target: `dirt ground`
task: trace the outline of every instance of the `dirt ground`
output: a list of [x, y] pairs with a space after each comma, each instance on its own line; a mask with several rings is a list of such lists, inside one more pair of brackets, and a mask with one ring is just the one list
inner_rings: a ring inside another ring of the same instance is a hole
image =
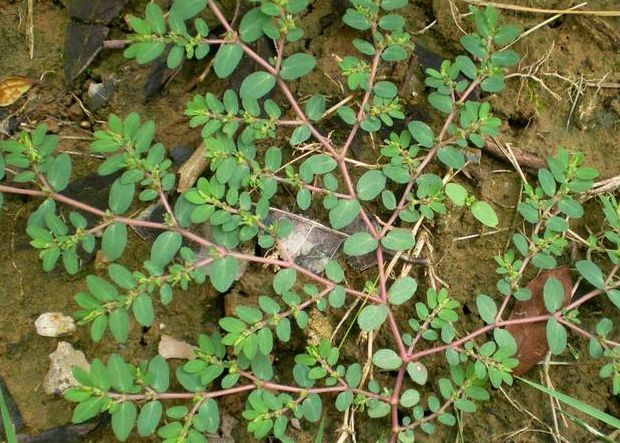
[[[102, 50], [92, 64], [69, 86], [63, 79], [63, 48], [68, 15], [62, 1], [34, 1], [34, 58], [29, 57], [27, 1], [0, 0], [0, 77], [19, 75], [41, 80], [41, 85], [31, 92], [25, 105], [23, 100], [0, 112], [16, 112], [21, 105], [25, 128], [44, 121], [60, 138], [60, 149], [72, 153], [78, 177], [94, 172], [100, 160], [87, 155], [91, 131], [99, 129], [109, 113], [124, 115], [134, 110], [157, 124], [157, 138], [167, 146], [197, 146], [200, 142], [200, 129], [189, 130], [182, 114], [185, 103], [196, 93], [222, 91], [226, 84], [211, 74], [192, 91], [188, 87], [204, 69], [204, 63], [188, 62], [158, 93], [146, 100], [142, 91], [150, 69], [124, 59], [120, 50]], [[523, 58], [516, 72], [533, 74], [537, 80], [516, 75], [507, 80], [507, 91], [492, 100], [492, 108], [504, 122], [501, 139], [512, 146], [542, 157], [554, 153], [558, 146], [585, 153], [587, 164], [598, 169], [603, 179], [620, 174], [620, 96], [618, 88], [620, 65], [620, 19], [595, 16], [563, 16], [518, 41], [513, 47]], [[61, 398], [45, 395], [40, 386], [48, 368], [48, 356], [56, 347], [58, 340], [37, 336], [32, 323], [41, 312], [60, 311], [69, 314], [74, 311], [73, 294], [83, 288], [83, 276], [95, 272], [92, 262], [74, 277], [59, 271], [43, 274], [36, 251], [30, 248], [24, 229], [28, 215], [38, 203], [8, 196], [0, 214], [0, 376], [4, 378], [24, 418], [28, 432], [34, 433], [70, 422], [71, 406]], [[468, 312], [475, 311], [475, 296], [479, 293], [493, 293], [496, 280], [494, 255], [504, 248], [514, 229], [513, 223], [521, 180], [512, 167], [484, 153], [480, 165], [471, 167], [477, 180], [460, 182], [470, 190], [493, 204], [501, 222], [497, 233], [462, 239], [482, 232], [471, 216], [456, 211], [428, 226], [434, 252], [435, 270]], [[496, 393], [482, 406], [483, 414], [464, 415], [456, 428], [439, 427], [434, 437], [419, 436], [418, 442], [542, 442], [553, 441], [547, 430], [552, 421], [549, 398], [527, 387], [517, 385]], [[216, 326], [214, 319], [223, 315], [224, 303], [211, 289], [193, 288], [186, 292], [176, 292], [173, 304], [157, 310], [156, 326], [145, 334], [135, 326], [126, 346], [120, 347], [108, 339], [94, 346], [85, 329], [66, 339], [90, 358], [115, 352], [136, 360], [155, 355], [161, 332], [192, 343], [199, 333]], [[342, 25], [335, 10], [339, 1], [315, 0], [303, 22], [306, 35], [296, 46], [306, 48], [318, 58], [318, 68], [295, 85], [296, 90], [324, 94], [334, 102], [342, 92], [336, 58], [355, 52], [350, 43], [354, 33]], [[460, 54], [458, 39], [469, 24], [457, 14], [468, 7], [460, 0], [415, 0], [406, 9], [407, 29], [420, 32], [417, 38], [422, 45], [446, 58]], [[548, 371], [555, 388], [615, 416], [620, 416], [620, 402], [610, 393], [609, 382], [598, 379], [598, 364], [587, 357], [587, 343], [573, 338], [570, 342], [574, 357], [562, 355], [563, 365], [552, 365]], [[114, 93], [104, 106], [91, 113], [86, 106], [88, 85], [113, 75], [116, 82]], [[422, 76], [417, 68], [411, 85], [403, 85], [402, 101], [423, 113], [429, 110], [425, 103]], [[251, 267], [237, 289], [242, 294], [270, 286], [263, 269]], [[530, 29], [549, 16], [502, 11], [502, 20]], [[128, 265], [141, 263], [150, 246], [135, 236], [122, 261]], [[588, 313], [604, 313], [616, 321], [620, 320], [607, 301], [596, 302], [583, 308], [584, 328], [592, 328]], [[571, 442], [593, 441], [593, 436], [568, 421], [568, 429], [561, 423], [562, 434]], [[381, 436], [359, 416], [357, 441], [374, 441]], [[565, 9], [577, 2], [530, 0], [518, 3], [526, 6]], [[334, 441], [341, 417], [329, 415], [324, 441]], [[588, 1], [587, 9], [620, 9], [620, 1]], [[120, 17], [112, 22], [109, 38], [121, 38], [126, 27]], [[140, 15], [146, 1], [131, 0], [122, 13]], [[226, 413], [239, 417], [242, 398], [225, 401]], [[360, 358], [354, 335], [343, 351], [346, 358]], [[404, 66], [383, 73], [397, 84], [403, 80]], [[471, 318], [462, 323], [460, 333], [476, 328], [478, 320]], [[424, 286], [428, 280], [423, 269], [414, 267], [413, 274]], [[300, 441], [314, 441], [311, 428], [295, 437]], [[583, 232], [598, 221], [587, 219], [574, 229]], [[110, 430], [89, 441], [113, 441]], [[540, 382], [542, 370], [538, 366], [527, 375]], [[239, 428], [236, 432], [237, 441], [253, 441]], [[325, 318], [329, 329], [340, 319]], [[429, 361], [431, 373], [438, 362]], [[294, 355], [293, 345], [284, 349]], [[436, 20], [427, 31], [420, 31]]]

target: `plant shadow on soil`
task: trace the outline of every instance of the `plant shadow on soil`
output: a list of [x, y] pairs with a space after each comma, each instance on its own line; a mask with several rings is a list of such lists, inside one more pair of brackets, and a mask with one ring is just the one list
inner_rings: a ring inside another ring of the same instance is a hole
[[[188, 131], [182, 112], [192, 94], [222, 91], [226, 84], [211, 75], [194, 91], [187, 91], [187, 85], [203, 70], [203, 64], [189, 62], [154, 99], [144, 100], [142, 86], [150, 69], [123, 59], [121, 51], [103, 51], [71, 88], [62, 80], [62, 51], [67, 12], [58, 2], [35, 2], [34, 59], [30, 61], [24, 23], [15, 25], [26, 10], [25, 0], [0, 7], [0, 63], [4, 75], [23, 75], [38, 79], [45, 72], [44, 87], [32, 92], [36, 106], [30, 107], [29, 122], [43, 121], [61, 137], [60, 149], [82, 154], [88, 153], [87, 129], [94, 128], [112, 112], [122, 115], [134, 110], [157, 124], [157, 136], [167, 147], [199, 144], [199, 130]], [[45, 395], [40, 386], [49, 365], [48, 357], [59, 340], [36, 336], [32, 322], [40, 313], [49, 311], [74, 312], [73, 293], [83, 289], [83, 275], [102, 272], [89, 263], [76, 277], [57, 271], [42, 273], [36, 251], [29, 247], [24, 228], [29, 213], [36, 208], [36, 202], [9, 197], [0, 215], [0, 371], [17, 403], [30, 433], [70, 422], [71, 406], [61, 398]], [[597, 168], [604, 179], [620, 173], [619, 125], [620, 101], [616, 90], [587, 88], [574, 107], [566, 95], [567, 84], [550, 78], [548, 84], [563, 97], [559, 102], [533, 82], [509, 79], [507, 92], [493, 100], [493, 109], [506, 122], [501, 139], [539, 156], [552, 155], [558, 145], [586, 154], [586, 164]], [[520, 178], [509, 166], [483, 154], [481, 164], [470, 166], [479, 181], [460, 181], [473, 192], [493, 204], [501, 220], [498, 233], [460, 241], [460, 237], [482, 232], [472, 217], [455, 209], [429, 226], [438, 275], [450, 286], [450, 293], [464, 305], [464, 312], [475, 312], [475, 297], [479, 292], [493, 294], [496, 277], [493, 256], [503, 249], [513, 230]], [[614, 26], [618, 29], [618, 19], [563, 17], [519, 42], [514, 49], [526, 56], [523, 66], [540, 59], [555, 41], [545, 71], [599, 78], [619, 72]], [[223, 315], [223, 299], [208, 288], [196, 288], [176, 293], [172, 305], [157, 310], [155, 326], [145, 333], [134, 325], [127, 344], [121, 348], [106, 337], [101, 344], [92, 344], [85, 327], [67, 339], [90, 358], [116, 352], [134, 360], [154, 356], [161, 332], [194, 343], [198, 334], [215, 328], [215, 319]], [[300, 43], [318, 58], [317, 70], [292, 86], [297, 90], [336, 96], [341, 93], [335, 56], [354, 53], [350, 43], [354, 32], [341, 26], [331, 5], [339, 2], [316, 0], [303, 21], [307, 36]], [[458, 428], [439, 427], [435, 436], [420, 436], [418, 441], [510, 441], [515, 442], [552, 441], [548, 434], [534, 430], [547, 429], [496, 391], [489, 402], [480, 405], [482, 414], [462, 416], [462, 440], [457, 440]], [[556, 389], [619, 417], [620, 403], [611, 395], [608, 383], [598, 378], [598, 365], [587, 357], [587, 342], [573, 339], [569, 342], [580, 359], [563, 356], [568, 365], [550, 367], [550, 375]], [[416, 0], [405, 11], [409, 30], [422, 29], [436, 18], [439, 23], [419, 38], [424, 45], [446, 57], [457, 56], [460, 32], [454, 24], [449, 2]], [[109, 103], [88, 118], [74, 98], [84, 96], [89, 83], [113, 73], [119, 83]], [[552, 423], [549, 399], [532, 389], [518, 385], [505, 390], [509, 398], [548, 425]], [[264, 269], [251, 266], [235, 291], [250, 301], [271, 287]], [[416, 69], [412, 85], [403, 85], [417, 94], [401, 98], [423, 115], [427, 110], [423, 94], [421, 73]], [[121, 261], [129, 267], [139, 268], [150, 246], [133, 235], [131, 247]], [[343, 313], [337, 311], [330, 316], [314, 316], [313, 335], [328, 334]], [[502, 19], [528, 28], [542, 21], [541, 15], [502, 13]], [[585, 307], [581, 315], [587, 319], [589, 312], [604, 313], [617, 323], [620, 319], [605, 299]], [[376, 441], [378, 425], [358, 419], [357, 441]], [[78, 177], [94, 172], [99, 160], [78, 154], [74, 158]], [[223, 411], [238, 418], [243, 407], [243, 397], [232, 397], [223, 402]], [[345, 359], [363, 359], [354, 334], [349, 337], [342, 354]], [[571, 423], [562, 433], [574, 441], [590, 441], [592, 436]], [[285, 362], [304, 345], [306, 337], [299, 333], [293, 342], [282, 347]], [[327, 416], [325, 441], [335, 441], [340, 415]], [[405, 66], [385, 70], [385, 76], [399, 85], [405, 75]], [[461, 332], [481, 326], [475, 315], [464, 315]], [[297, 442], [314, 441], [312, 427], [295, 434]], [[141, 14], [145, 1], [133, 1], [124, 12]], [[372, 144], [365, 139], [359, 153], [362, 157], [372, 155]], [[439, 359], [426, 362], [432, 376], [444, 363]], [[601, 222], [591, 217], [575, 228], [582, 231]], [[239, 425], [234, 434], [236, 441], [252, 441]], [[119, 19], [112, 24], [111, 38], [123, 36]], [[423, 288], [428, 282], [423, 269], [413, 268]], [[609, 5], [603, 0], [589, 3], [589, 9], [602, 9]], [[89, 441], [115, 441], [109, 431]], [[567, 8], [567, 2], [554, 1], [545, 6]], [[527, 375], [539, 382], [540, 366]], [[389, 337], [379, 336], [375, 345], [389, 344]], [[293, 209], [293, 203], [283, 196], [283, 208]], [[398, 315], [403, 321], [409, 313], [405, 307]], [[510, 433], [524, 428], [529, 430], [509, 438]], [[586, 321], [586, 329], [594, 327]]]

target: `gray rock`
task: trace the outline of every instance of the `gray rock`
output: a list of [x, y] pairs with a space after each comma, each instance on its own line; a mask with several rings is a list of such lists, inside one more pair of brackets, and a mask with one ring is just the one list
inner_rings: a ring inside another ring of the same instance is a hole
[[46, 394], [62, 394], [65, 390], [78, 384], [72, 374], [72, 366], [78, 366], [86, 370], [90, 368], [83, 352], [77, 350], [69, 343], [61, 341], [54, 352], [49, 355], [50, 361], [50, 368], [43, 383], [43, 389]]

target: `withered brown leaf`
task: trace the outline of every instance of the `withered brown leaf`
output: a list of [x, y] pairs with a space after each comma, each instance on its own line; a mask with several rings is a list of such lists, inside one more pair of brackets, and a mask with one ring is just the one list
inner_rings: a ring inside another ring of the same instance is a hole
[[[519, 360], [519, 364], [513, 371], [513, 375], [522, 375], [544, 358], [549, 349], [546, 336], [546, 322], [541, 322], [511, 325], [506, 328], [514, 338], [518, 347], [516, 356]], [[531, 292], [531, 299], [526, 301], [517, 301], [508, 320], [544, 315], [547, 313], [543, 296], [543, 289], [546, 281], [553, 276], [563, 283], [564, 295], [563, 307], [570, 302], [572, 286], [569, 267], [564, 266], [551, 270], [543, 271], [528, 283], [527, 287]]]
[[37, 82], [26, 77], [17, 76], [13, 77], [8, 77], [0, 81], [0, 107], [5, 107], [10, 105], [16, 101], [30, 89], [30, 88]]

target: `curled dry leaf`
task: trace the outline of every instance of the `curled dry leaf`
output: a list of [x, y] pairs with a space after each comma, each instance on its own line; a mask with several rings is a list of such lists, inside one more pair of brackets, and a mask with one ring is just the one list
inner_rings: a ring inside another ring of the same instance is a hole
[[6, 78], [0, 81], [0, 107], [8, 106], [15, 102], [29, 90], [36, 82], [26, 77], [17, 76]]
[[[546, 335], [546, 322], [541, 322], [511, 325], [506, 328], [514, 338], [518, 348], [516, 356], [519, 360], [519, 365], [513, 370], [513, 374], [518, 376], [523, 374], [543, 359], [549, 350]], [[561, 282], [564, 288], [564, 300], [562, 306], [566, 306], [570, 302], [572, 285], [569, 268], [566, 266], [542, 272], [528, 283], [527, 287], [531, 292], [531, 299], [526, 301], [517, 301], [508, 320], [544, 315], [548, 312], [545, 306], [543, 295], [543, 289], [546, 281], [553, 276]]]

